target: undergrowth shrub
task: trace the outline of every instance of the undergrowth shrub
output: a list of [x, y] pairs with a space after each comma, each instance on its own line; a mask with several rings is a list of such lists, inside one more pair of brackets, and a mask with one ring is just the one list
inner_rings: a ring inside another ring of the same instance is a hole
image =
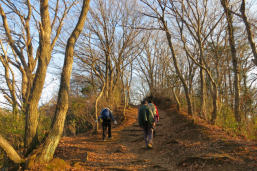
[[[20, 117], [15, 116], [10, 112], [3, 112], [5, 113], [0, 113], [0, 126], [1, 124], [0, 134], [6, 139], [7, 139], [10, 144], [13, 145], [14, 148], [18, 150], [20, 149], [21, 150], [24, 145], [23, 143], [25, 127], [25, 117], [22, 115], [18, 116]], [[0, 168], [1, 168], [6, 165], [10, 162], [7, 158], [4, 151], [0, 148]]]
[[[96, 96], [92, 95], [87, 97], [75, 96], [71, 96], [69, 99], [69, 105], [66, 117], [64, 128], [64, 135], [69, 136], [73, 136], [80, 133], [84, 133], [90, 131], [95, 128], [96, 124], [95, 123], [96, 118], [95, 117], [95, 102]], [[122, 107], [118, 103], [116, 98], [116, 100], [112, 100], [112, 102], [107, 102], [103, 97], [99, 100], [98, 105], [97, 113], [98, 117], [101, 111], [104, 107], [109, 107], [113, 112], [115, 118], [120, 124], [123, 119], [124, 119]], [[43, 128], [41, 128], [41, 133], [46, 132], [50, 125], [51, 120], [54, 115], [55, 110], [56, 102], [52, 102], [51, 104], [47, 104], [42, 107], [41, 108], [42, 118], [42, 123], [48, 125]]]
[[241, 126], [241, 131], [242, 135], [244, 135], [247, 139], [256, 140], [257, 140], [257, 117], [253, 118], [246, 118], [246, 119], [243, 123], [242, 128]]
[[[18, 116], [14, 116], [11, 112], [6, 112], [4, 113], [0, 113], [0, 124], [1, 126], [0, 133], [3, 137], [7, 139], [10, 144], [19, 152], [22, 153], [24, 145], [25, 124], [25, 115], [23, 114], [18, 114]], [[38, 135], [39, 141], [42, 140], [45, 134], [50, 127], [51, 122], [51, 118], [46, 115], [40, 111], [39, 123], [38, 128]], [[4, 151], [0, 148], [0, 168], [5, 166], [9, 166], [11, 164], [10, 160], [8, 160], [6, 155]]]
[[[222, 128], [231, 135], [234, 136], [240, 136], [250, 140], [257, 140], [257, 115], [253, 113], [256, 113], [254, 112], [250, 113], [243, 110], [241, 110], [241, 121], [239, 124], [235, 119], [234, 112], [230, 105], [223, 104], [219, 104], [221, 105], [217, 113], [217, 117], [214, 124]], [[199, 99], [197, 98], [193, 98], [194, 103], [194, 113], [197, 115], [199, 111], [200, 103]], [[207, 116], [206, 114], [206, 120], [210, 122], [211, 118], [212, 107], [206, 109]], [[209, 106], [212, 106], [210, 102], [213, 102], [210, 100], [206, 103], [208, 107]], [[182, 105], [183, 109], [187, 108], [187, 104]]]
[[[95, 96], [86, 97], [70, 97], [69, 106], [67, 113], [64, 130], [64, 134], [74, 134], [83, 133], [92, 130], [95, 126]], [[23, 150], [24, 145], [23, 143], [25, 131], [25, 115], [20, 113], [19, 117], [14, 117], [11, 112], [0, 112], [0, 124], [1, 128], [0, 130], [0, 134], [10, 142], [16, 150], [21, 153]], [[49, 103], [44, 105], [40, 107], [39, 111], [39, 115], [38, 136], [40, 142], [45, 135], [50, 129], [51, 124], [54, 114], [56, 106], [56, 101], [50, 101]], [[100, 113], [102, 108], [108, 107], [113, 111], [115, 119], [120, 123], [124, 120], [123, 113], [123, 109], [116, 98], [115, 103], [109, 103], [105, 100], [101, 99], [98, 104], [98, 116]], [[2, 149], [0, 149], [0, 168], [10, 165], [10, 162]]]
[[231, 135], [238, 135], [240, 133], [239, 130], [240, 125], [236, 122], [233, 111], [230, 107], [223, 105], [221, 108], [220, 112], [217, 114], [216, 125], [217, 125], [223, 128], [231, 133], [233, 134]]
[[221, 127], [230, 133], [231, 135], [236, 136], [243, 136], [248, 139], [255, 140], [257, 140], [257, 118], [242, 118], [241, 123], [238, 123], [235, 119], [234, 113], [230, 106], [222, 105], [221, 109], [217, 116], [216, 123], [219, 127]]
[[75, 135], [79, 133], [83, 133], [88, 131], [92, 129], [94, 126], [94, 103], [93, 98], [88, 98], [76, 97], [72, 97], [70, 98], [69, 107], [67, 113], [67, 115], [65, 125], [65, 134], [68, 135]]
[[45, 114], [40, 114], [39, 120], [38, 131], [38, 137], [40, 142], [44, 137], [44, 136], [50, 129], [52, 118], [52, 116], [44, 115]]
[[[168, 96], [166, 91], [162, 90], [164, 91], [156, 92], [153, 94], [146, 97], [145, 98], [145, 99], [149, 99], [153, 100], [154, 103], [159, 107], [163, 108], [167, 108], [176, 103], [174, 101], [170, 96]], [[164, 93], [165, 91], [166, 93], [166, 94]]]

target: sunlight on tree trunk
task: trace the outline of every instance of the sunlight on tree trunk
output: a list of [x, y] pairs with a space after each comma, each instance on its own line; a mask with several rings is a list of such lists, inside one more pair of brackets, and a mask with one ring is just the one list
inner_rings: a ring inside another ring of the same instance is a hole
[[99, 124], [98, 123], [98, 109], [97, 111], [98, 107], [98, 102], [102, 96], [104, 92], [106, 83], [104, 81], [103, 86], [100, 93], [98, 95], [95, 102], [95, 118], [97, 122], [96, 121], [95, 132], [96, 134], [98, 131]]
[[9, 144], [7, 140], [5, 140], [0, 134], [0, 147], [5, 151], [7, 155], [13, 162], [18, 164], [24, 162], [25, 160], [21, 158], [14, 148]]
[[64, 122], [65, 122], [66, 114], [68, 107], [68, 100], [70, 85], [70, 79], [72, 68], [74, 52], [74, 47], [77, 40], [80, 34], [83, 29], [86, 19], [88, 10], [89, 10], [89, 6], [90, 0], [84, 0], [83, 3], [82, 9], [78, 22], [76, 26], [68, 40], [65, 53], [65, 59], [63, 68], [62, 72], [60, 88], [58, 96], [58, 99], [56, 109], [53, 121], [51, 126], [51, 130], [46, 138], [45, 142], [43, 144], [43, 148], [36, 160], [36, 161], [43, 162], [49, 162], [53, 157], [56, 148], [63, 132]]

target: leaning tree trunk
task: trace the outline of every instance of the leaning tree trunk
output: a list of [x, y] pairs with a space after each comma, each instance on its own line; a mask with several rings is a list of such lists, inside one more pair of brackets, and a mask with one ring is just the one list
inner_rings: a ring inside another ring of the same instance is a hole
[[9, 142], [0, 135], [0, 147], [4, 150], [7, 155], [14, 163], [18, 164], [24, 162], [24, 158], [23, 160], [18, 153], [16, 151], [10, 144]]
[[249, 23], [247, 19], [247, 17], [245, 13], [245, 0], [242, 0], [241, 9], [240, 7], [241, 16], [244, 22], [246, 29], [248, 37], [248, 40], [250, 44], [254, 58], [254, 60], [253, 61], [256, 66], [257, 66], [257, 54], [255, 42], [254, 42], [252, 33], [251, 29], [251, 25]]
[[190, 96], [188, 87], [185, 80], [182, 75], [178, 66], [176, 55], [173, 45], [171, 41], [171, 35], [169, 31], [166, 23], [163, 17], [161, 19], [162, 25], [163, 23], [164, 30], [166, 33], [167, 40], [172, 54], [173, 62], [175, 68], [179, 78], [182, 83], [185, 93], [187, 102], [188, 110], [188, 114], [192, 116], [193, 115], [192, 104]]
[[[106, 83], [104, 81], [104, 84], [101, 91], [97, 97], [96, 99], [95, 106], [95, 119], [98, 120], [98, 109], [97, 111], [98, 102], [102, 96], [104, 92]], [[96, 122], [95, 133], [99, 132], [98, 131], [98, 126], [99, 128], [98, 123], [99, 122]]]
[[180, 112], [180, 107], [181, 105], [176, 93], [174, 89], [174, 87], [172, 87], [172, 92], [174, 96], [176, 103], [177, 108], [176, 106], [178, 112], [179, 110]]

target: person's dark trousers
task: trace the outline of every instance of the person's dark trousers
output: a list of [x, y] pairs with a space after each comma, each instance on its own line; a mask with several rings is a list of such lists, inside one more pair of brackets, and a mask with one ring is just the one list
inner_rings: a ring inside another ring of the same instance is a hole
[[103, 132], [103, 140], [104, 140], [106, 136], [106, 132], [108, 128], [108, 137], [111, 138], [111, 121], [109, 120], [104, 120], [102, 124]]
[[152, 144], [153, 142], [153, 130], [154, 130], [152, 126], [147, 124], [145, 124], [144, 129], [144, 138], [146, 146], [147, 148], [148, 144]]

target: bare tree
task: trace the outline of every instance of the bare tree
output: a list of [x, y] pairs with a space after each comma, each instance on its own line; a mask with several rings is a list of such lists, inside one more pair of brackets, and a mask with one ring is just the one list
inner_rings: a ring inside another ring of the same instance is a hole
[[[104, 96], [107, 101], [115, 100], [116, 97], [119, 102], [123, 98], [122, 95], [125, 81], [124, 74], [126, 70], [128, 70], [131, 63], [137, 56], [141, 49], [140, 46], [140, 36], [141, 30], [133, 28], [141, 21], [139, 16], [133, 10], [138, 7], [136, 1], [131, 0], [134, 4], [129, 1], [115, 1], [113, 0], [109, 1], [97, 0], [92, 2], [98, 7], [94, 10], [90, 10], [89, 15], [90, 20], [87, 24], [88, 30], [83, 33], [81, 44], [77, 52], [78, 62], [82, 66], [86, 67], [84, 71], [89, 72], [93, 71], [94, 76], [100, 80], [100, 87], [103, 87], [103, 80], [105, 84]], [[113, 95], [117, 93], [115, 97]]]
[[[37, 63], [40, 59], [39, 58], [41, 52], [39, 47], [37, 47], [36, 51], [34, 50], [38, 40], [34, 39], [41, 34], [34, 31], [35, 30], [39, 30], [44, 26], [39, 24], [42, 23], [38, 21], [36, 16], [40, 13], [36, 9], [34, 5], [29, 0], [25, 3], [16, 3], [12, 1], [2, 1], [2, 5], [4, 5], [8, 13], [7, 17], [1, 5], [0, 9], [3, 23], [5, 39], [4, 39], [7, 44], [3, 45], [6, 47], [10, 46], [11, 50], [7, 52], [8, 58], [9, 67], [17, 69], [21, 75], [21, 85], [19, 90], [15, 89], [14, 92], [20, 96], [19, 101], [19, 109], [25, 112], [31, 92], [35, 75], [35, 71], [37, 67]], [[61, 11], [57, 9], [61, 7], [60, 6], [59, 0], [49, 9], [55, 9], [52, 11], [53, 15], [53, 20], [49, 27], [51, 38], [50, 53], [54, 47], [61, 30], [64, 20], [69, 10], [75, 3], [68, 4], [64, 3], [64, 10], [60, 12]], [[13, 19], [8, 21], [8, 16]], [[22, 23], [18, 25], [14, 23]], [[27, 10], [20, 10], [25, 8]]]
[[[26, 124], [25, 141], [26, 153], [24, 158], [20, 157], [17, 153], [9, 152], [14, 150], [6, 140], [2, 137], [0, 137], [1, 146], [7, 153], [9, 158], [13, 160], [14, 162], [19, 163], [26, 161], [27, 166], [30, 167], [34, 164], [42, 163], [47, 162], [53, 158], [53, 155], [58, 144], [62, 133], [67, 110], [68, 106], [68, 94], [69, 90], [70, 78], [72, 68], [73, 58], [73, 54], [74, 48], [76, 41], [82, 30], [85, 22], [90, 0], [84, 0], [83, 3], [81, 13], [77, 24], [69, 38], [67, 44], [65, 54], [65, 59], [63, 68], [62, 72], [60, 88], [58, 96], [58, 100], [54, 118], [52, 122], [51, 129], [48, 135], [47, 134], [42, 143], [36, 149], [36, 133], [38, 122], [38, 115], [37, 108], [40, 97], [44, 84], [47, 67], [51, 58], [51, 52], [54, 46], [54, 44], [57, 38], [54, 38], [51, 42], [51, 22], [49, 12], [49, 7], [48, 0], [41, 0], [40, 3], [40, 11], [41, 21], [39, 25], [39, 46], [36, 55], [38, 60], [38, 64], [30, 95], [28, 100], [29, 102], [26, 109]], [[2, 7], [1, 10], [1, 14], [4, 22], [8, 23]], [[15, 48], [14, 43], [10, 36], [9, 40], [10, 44]], [[8, 38], [8, 28], [6, 24], [5, 29]], [[30, 1], [27, 1], [27, 4], [30, 4]], [[16, 53], [20, 52], [18, 49]]]
[[[8, 54], [8, 64], [4, 65], [6, 69], [13, 67], [17, 69], [21, 74], [22, 79], [20, 88], [22, 97], [20, 101], [20, 110], [25, 113], [26, 117], [25, 144], [25, 150], [29, 152], [32, 150], [38, 141], [37, 139], [38, 113], [37, 111], [39, 99], [40, 99], [45, 80], [47, 67], [50, 61], [55, 44], [60, 34], [64, 19], [66, 16], [70, 8], [74, 5], [75, 1], [68, 5], [63, 0], [64, 7], [65, 7], [63, 11], [59, 12], [59, 0], [55, 3], [53, 8], [48, 6], [48, 0], [44, 1], [40, 1], [40, 3], [35, 3], [36, 5], [40, 5], [40, 12], [36, 10], [37, 8], [31, 4], [32, 3], [28, 0], [24, 3], [19, 3], [17, 4], [12, 1], [2, 1], [2, 5], [5, 5], [5, 9], [11, 11], [9, 20], [1, 5], [0, 10], [2, 18], [5, 38], [8, 46], [11, 48], [10, 55]], [[8, 22], [13, 22], [12, 17], [18, 20], [15, 22], [21, 23], [19, 28], [9, 26]], [[8, 85], [10, 94], [15, 91], [15, 95], [19, 93], [13, 87], [12, 90]], [[54, 9], [52, 23], [50, 19], [50, 9]], [[24, 14], [21, 12], [20, 8], [25, 8], [27, 9]], [[40, 15], [41, 21], [36, 17], [36, 16]], [[35, 36], [39, 36], [38, 40], [36, 40]], [[36, 51], [33, 50], [36, 45], [37, 47]], [[39, 31], [37, 33], [33, 30]], [[18, 103], [14, 101], [13, 104]]]
[[163, 35], [163, 32], [157, 31], [153, 31], [150, 33], [145, 33], [146, 40], [141, 43], [144, 44], [142, 52], [137, 59], [138, 63], [137, 67], [139, 71], [143, 74], [142, 79], [143, 79], [147, 82], [149, 89], [149, 94], [152, 95], [157, 95], [158, 93], [162, 93], [162, 90], [166, 90], [164, 89], [167, 88], [167, 79], [166, 79], [169, 75], [168, 73], [170, 64], [172, 61], [169, 56], [170, 55], [168, 49], [167, 45], [165, 41], [165, 35]]
[[[167, 0], [163, 1], [159, 0], [155, 0], [151, 3], [147, 1], [143, 0], [140, 1], [142, 2], [149, 7], [151, 13], [145, 13], [145, 15], [156, 19], [158, 20], [160, 25], [160, 29], [164, 31], [166, 34], [167, 41], [172, 55], [173, 63], [174, 66], [177, 74], [181, 81], [185, 92], [187, 102], [188, 110], [188, 114], [191, 115], [193, 114], [192, 103], [188, 86], [179, 66], [177, 56], [172, 40], [172, 34], [169, 28], [166, 17], [166, 11], [168, 2]], [[157, 8], [153, 5], [151, 4], [157, 4]]]
[[[218, 99], [218, 89], [217, 84], [210, 71], [207, 66], [208, 65], [206, 61], [205, 51], [209, 37], [214, 30], [220, 22], [224, 15], [220, 15], [217, 19], [218, 14], [216, 12], [220, 11], [213, 9], [213, 11], [208, 10], [207, 5], [209, 4], [208, 0], [204, 0], [202, 1], [190, 1], [183, 2], [185, 1], [176, 2], [180, 5], [177, 7], [176, 3], [172, 3], [171, 9], [176, 17], [177, 24], [179, 28], [180, 38], [183, 43], [183, 47], [187, 55], [196, 65], [200, 67], [200, 99], [201, 103], [200, 106], [200, 116], [207, 119], [206, 106], [207, 95], [206, 82], [205, 71], [213, 86], [213, 90], [212, 94], [213, 100], [212, 123], [214, 123], [217, 115]], [[194, 54], [198, 55], [198, 60], [194, 58]], [[195, 40], [196, 44], [193, 41], [191, 44], [189, 40]], [[184, 33], [186, 29], [188, 33]], [[191, 48], [189, 47], [195, 45]]]

